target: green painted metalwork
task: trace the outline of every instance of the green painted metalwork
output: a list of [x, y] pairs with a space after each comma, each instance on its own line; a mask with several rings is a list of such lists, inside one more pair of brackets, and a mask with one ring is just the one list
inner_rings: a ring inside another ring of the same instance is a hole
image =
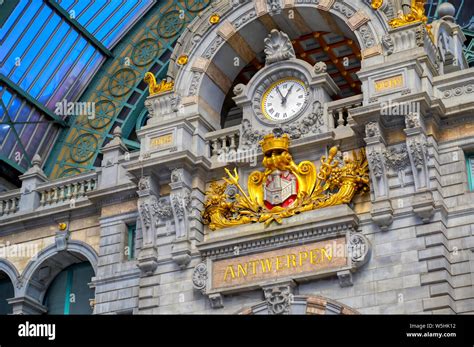
[[470, 191], [474, 191], [474, 155], [469, 155], [471, 156], [466, 156], [466, 162], [468, 177], [468, 183]]
[[134, 224], [128, 226], [128, 260], [136, 259], [135, 258], [135, 243], [136, 229], [136, 225]]
[[67, 271], [66, 287], [66, 291], [64, 299], [64, 315], [69, 315], [70, 313], [71, 294], [71, 290], [73, 282], [73, 269], [69, 268]]
[[60, 177], [94, 169], [99, 163], [97, 159], [104, 144], [112, 138], [111, 133], [116, 126], [122, 126], [123, 141], [131, 151], [139, 148], [135, 133], [138, 121], [142, 126], [144, 114], [144, 102], [148, 94], [148, 88], [143, 79], [146, 72], [152, 71], [158, 79], [165, 78], [173, 48], [182, 31], [198, 14], [210, 4], [210, 0], [200, 0], [160, 1], [150, 9], [113, 50], [114, 58], [108, 59], [86, 89], [79, 101], [84, 102], [95, 102], [95, 118], [89, 119], [85, 116], [79, 116], [71, 120], [69, 129], [62, 131], [46, 163], [45, 171], [51, 178]]
[[99, 41], [90, 33], [78, 22], [72, 19], [68, 12], [63, 9], [56, 1], [52, 0], [46, 0], [45, 2], [62, 18], [78, 31], [94, 46], [102, 53], [108, 57], [113, 57], [113, 53], [109, 50]]

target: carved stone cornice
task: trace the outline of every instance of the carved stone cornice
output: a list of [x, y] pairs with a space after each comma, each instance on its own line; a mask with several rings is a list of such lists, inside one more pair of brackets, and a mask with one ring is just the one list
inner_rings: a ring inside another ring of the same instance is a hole
[[275, 225], [270, 228], [266, 228], [260, 223], [223, 229], [222, 231], [212, 232], [206, 235], [204, 241], [197, 246], [203, 258], [210, 257], [214, 259], [219, 259], [233, 256], [236, 246], [239, 250], [239, 254], [243, 255], [258, 252], [262, 252], [273, 247], [282, 247], [292, 245], [296, 243], [315, 241], [343, 234], [357, 230], [359, 220], [356, 214], [351, 208], [346, 205], [339, 205], [317, 210], [306, 212], [302, 215], [297, 215], [284, 220], [281, 225]]

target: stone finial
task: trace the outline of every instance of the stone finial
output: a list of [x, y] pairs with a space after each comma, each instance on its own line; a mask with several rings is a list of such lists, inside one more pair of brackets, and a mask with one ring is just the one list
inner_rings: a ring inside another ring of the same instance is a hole
[[450, 2], [446, 2], [439, 5], [437, 10], [439, 18], [446, 19], [454, 21], [454, 17], [456, 12], [456, 9], [453, 4], [449, 3]]
[[33, 166], [35, 166], [40, 167], [41, 165], [42, 160], [41, 156], [37, 153], [33, 156], [32, 161]]
[[120, 126], [118, 126], [114, 128], [113, 133], [114, 138], [120, 138], [121, 140], [122, 136], [122, 130]]
[[266, 64], [271, 64], [276, 62], [290, 59], [296, 57], [295, 52], [290, 39], [286, 33], [273, 29], [270, 33], [264, 40], [265, 47], [264, 51], [266, 55]]
[[125, 147], [125, 146], [122, 141], [122, 130], [120, 126], [118, 126], [114, 128], [113, 133], [113, 139], [103, 148], [108, 148], [113, 147], [119, 145]]

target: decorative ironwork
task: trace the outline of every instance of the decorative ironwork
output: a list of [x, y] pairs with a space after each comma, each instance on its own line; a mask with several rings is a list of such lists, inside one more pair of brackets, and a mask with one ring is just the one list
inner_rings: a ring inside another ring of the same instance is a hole
[[109, 82], [109, 92], [113, 95], [117, 97], [122, 96], [129, 92], [135, 84], [136, 76], [135, 72], [129, 68], [125, 68], [117, 71], [111, 78]]
[[185, 0], [185, 5], [187, 10], [191, 12], [198, 12], [204, 9], [210, 4], [211, 0]]
[[174, 11], [167, 12], [159, 21], [157, 26], [157, 30], [159, 35], [164, 38], [170, 38], [177, 35], [183, 28], [185, 23], [181, 16], [179, 11], [172, 10]]
[[73, 142], [71, 150], [70, 149], [71, 154], [71, 158], [76, 162], [81, 163], [86, 161], [90, 159], [94, 155], [97, 148], [97, 139], [91, 134], [82, 134]]
[[[122, 127], [124, 138], [129, 138], [143, 118], [141, 116], [144, 112], [144, 100], [149, 94], [149, 86], [142, 82], [146, 72], [152, 69], [158, 81], [165, 77], [169, 64], [169, 57], [178, 38], [180, 33], [199, 13], [188, 10], [184, 1], [163, 0], [151, 8], [148, 16], [142, 17], [120, 43], [114, 47], [114, 57], [107, 62], [95, 76], [90, 85], [79, 101], [94, 102], [105, 100], [112, 102], [115, 107], [115, 113], [108, 124], [100, 128], [94, 128], [88, 120], [83, 117], [75, 119], [61, 136], [65, 138], [65, 142], [58, 141], [47, 161], [45, 171], [50, 177], [55, 178], [62, 174], [65, 169], [74, 168], [74, 172], [68, 171], [72, 174], [78, 173], [93, 169], [95, 159], [102, 145], [116, 125]], [[95, 136], [98, 143], [96, 152], [86, 161], [80, 163], [73, 160], [70, 154], [74, 141], [85, 132], [89, 132]], [[158, 24], [166, 14], [172, 12], [180, 15], [179, 21], [183, 24], [177, 26], [182, 30], [172, 37], [166, 38], [159, 35]], [[128, 81], [122, 78], [123, 86], [119, 86], [120, 81], [113, 80], [110, 76], [116, 76], [117, 72], [124, 69], [134, 74], [135, 78]], [[209, 5], [210, 2], [206, 1], [200, 5], [189, 2], [189, 6], [193, 9]], [[154, 43], [160, 48], [152, 60], [156, 47]], [[133, 145], [134, 140], [132, 138], [127, 144]]]
[[[274, 221], [281, 224], [283, 219], [299, 213], [334, 205], [349, 203], [357, 192], [364, 192], [369, 190], [369, 180], [368, 165], [364, 149], [352, 152], [352, 159], [346, 159], [344, 165], [339, 165], [338, 161], [334, 159], [338, 151], [338, 147], [332, 147], [329, 152], [329, 157], [322, 156], [319, 172], [311, 161], [304, 161], [296, 165], [288, 149], [290, 141], [288, 133], [278, 137], [269, 133], [260, 143], [265, 155], [262, 164], [266, 170], [252, 172], [248, 178], [247, 193], [240, 184], [237, 169], [232, 173], [226, 168], [228, 177], [224, 178], [225, 183], [212, 182], [206, 194], [205, 208], [202, 214], [203, 222], [213, 230], [255, 222], [270, 224]], [[227, 185], [234, 185], [239, 191], [234, 201], [229, 201], [226, 193]]]
[[148, 38], [137, 43], [134, 47], [132, 54], [132, 62], [138, 66], [143, 66], [148, 64], [152, 62], [157, 56], [160, 50], [159, 44], [157, 40]]
[[75, 168], [69, 168], [65, 169], [60, 173], [59, 178], [63, 178], [73, 176], [81, 173], [81, 171], [79, 169]]
[[104, 127], [108, 125], [115, 116], [115, 106], [112, 102], [105, 100], [101, 100], [96, 104], [95, 109], [95, 115], [93, 119], [88, 119], [90, 126], [95, 129], [99, 129]]

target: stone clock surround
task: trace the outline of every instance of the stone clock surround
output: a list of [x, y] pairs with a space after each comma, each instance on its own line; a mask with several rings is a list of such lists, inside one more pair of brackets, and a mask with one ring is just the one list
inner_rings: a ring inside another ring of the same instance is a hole
[[[388, 33], [388, 27], [384, 12], [374, 12], [369, 3], [362, 1], [323, 0], [301, 1], [281, 1], [281, 13], [272, 13], [265, 0], [232, 2], [228, 1], [217, 2], [204, 11], [202, 16], [190, 25], [190, 30], [182, 34], [170, 60], [175, 61], [180, 55], [187, 54], [189, 61], [183, 68], [175, 64], [170, 64], [168, 75], [175, 80], [175, 90], [183, 97], [184, 111], [196, 112], [204, 116], [216, 129], [220, 128], [219, 111], [230, 86], [226, 81], [232, 81], [243, 67], [259, 52], [263, 51], [263, 39], [271, 30], [278, 26], [281, 30], [289, 32], [279, 20], [277, 26], [272, 16], [285, 16], [290, 9], [299, 14], [298, 10], [310, 11], [317, 16], [331, 15], [339, 19], [347, 37], [353, 37], [358, 41], [362, 51], [362, 66], [371, 64], [371, 58], [382, 54], [383, 49], [379, 38]], [[212, 13], [219, 13], [222, 20], [216, 25], [211, 25], [205, 21]], [[239, 58], [241, 65], [231, 68], [235, 57]], [[297, 35], [293, 25], [290, 30]]]

